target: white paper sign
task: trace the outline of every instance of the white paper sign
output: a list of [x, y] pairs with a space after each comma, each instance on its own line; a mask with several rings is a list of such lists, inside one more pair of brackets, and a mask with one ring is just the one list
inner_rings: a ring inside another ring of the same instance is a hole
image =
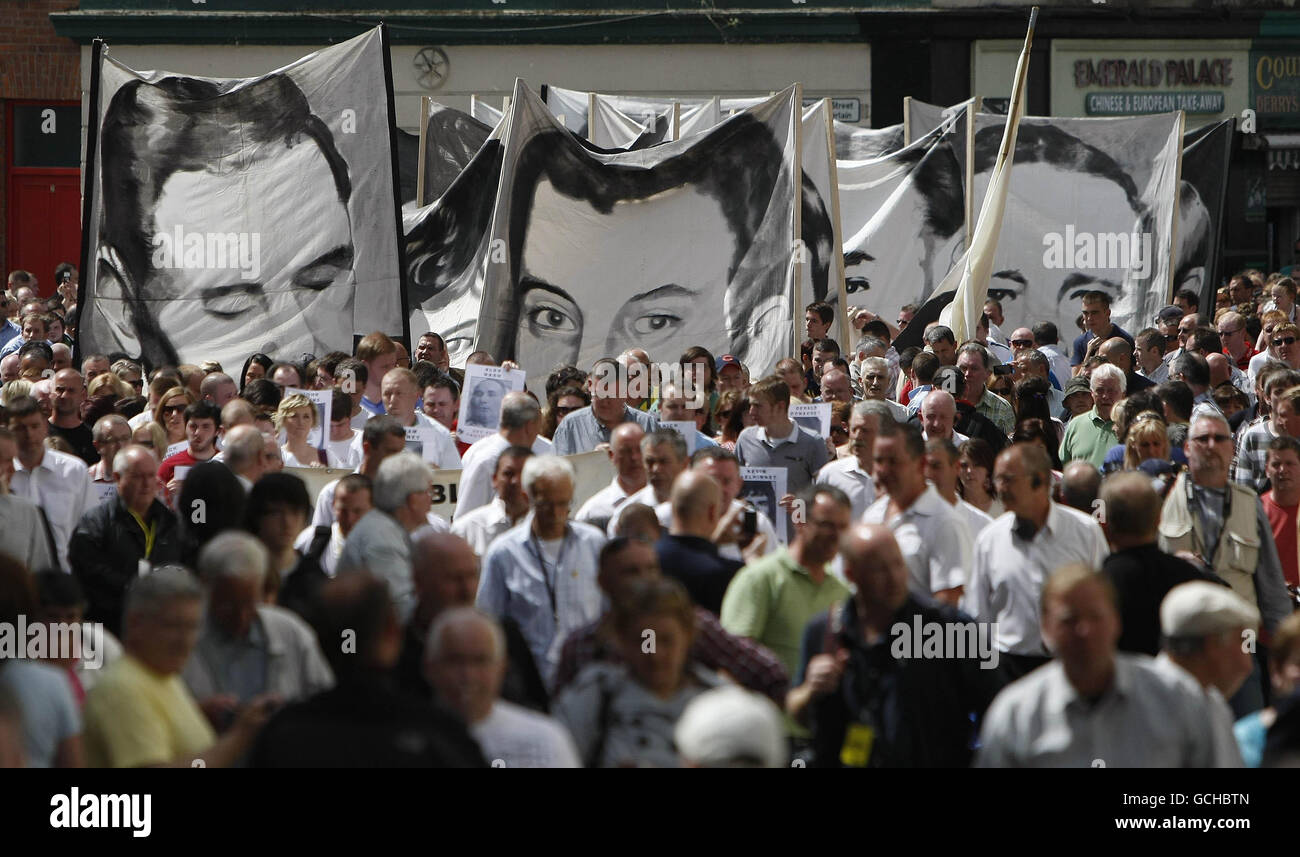
[[112, 482], [94, 482], [92, 485], [97, 498], [97, 505], [117, 496], [116, 484]]
[[821, 403], [806, 403], [790, 404], [788, 411], [788, 415], [791, 420], [821, 438], [829, 438], [832, 413], [830, 402]]
[[284, 392], [285, 397], [296, 394], [300, 394], [311, 400], [316, 407], [318, 419], [316, 427], [312, 429], [307, 438], [309, 444], [318, 449], [326, 449], [331, 418], [333, 390], [309, 390], [298, 388], [286, 388]]
[[461, 394], [456, 437], [463, 442], [471, 443], [496, 433], [499, 427], [501, 404], [507, 392], [520, 392], [525, 388], [526, 374], [523, 370], [509, 370], [494, 366], [470, 365], [466, 367], [465, 380]]
[[415, 453], [427, 462], [436, 464], [437, 443], [434, 429], [429, 426], [418, 424], [405, 428], [406, 442], [406, 450]]
[[695, 421], [661, 421], [657, 424], [662, 428], [667, 428], [677, 432], [685, 440], [688, 457], [694, 453], [696, 447], [697, 431]]
[[188, 473], [192, 468], [189, 466], [179, 466], [179, 465], [174, 468], [173, 477], [177, 482], [184, 481]]
[[740, 472], [742, 487], [738, 500], [751, 502], [755, 507], [766, 514], [776, 527], [778, 539], [782, 544], [788, 543], [789, 517], [784, 509], [778, 506], [778, 501], [787, 493], [787, 472], [785, 467], [741, 467]]
[[184, 450], [188, 449], [189, 445], [188, 439], [172, 444], [167, 447], [164, 457], [165, 459]]

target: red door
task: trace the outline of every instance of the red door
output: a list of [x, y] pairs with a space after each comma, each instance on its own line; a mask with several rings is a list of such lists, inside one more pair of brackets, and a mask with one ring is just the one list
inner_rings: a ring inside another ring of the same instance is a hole
[[79, 265], [81, 237], [80, 224], [81, 210], [79, 156], [80, 143], [79, 106], [65, 103], [10, 102], [6, 107], [8, 135], [6, 164], [7, 176], [5, 274], [16, 269], [28, 270], [37, 277], [40, 295], [53, 295], [55, 268], [61, 261]]
[[44, 296], [52, 295], [55, 286], [54, 273], [57, 264], [67, 261], [79, 266], [80, 240], [80, 192], [78, 171], [32, 170], [12, 171], [9, 178], [10, 200], [8, 211], [8, 258], [7, 271], [18, 269], [28, 270], [37, 277], [40, 294]]

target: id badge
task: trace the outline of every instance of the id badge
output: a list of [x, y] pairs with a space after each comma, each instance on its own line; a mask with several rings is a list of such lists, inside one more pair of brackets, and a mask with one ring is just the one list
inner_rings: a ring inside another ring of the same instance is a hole
[[874, 731], [871, 726], [860, 723], [850, 723], [846, 730], [845, 737], [840, 754], [840, 763], [846, 767], [864, 768], [868, 765], [874, 740]]

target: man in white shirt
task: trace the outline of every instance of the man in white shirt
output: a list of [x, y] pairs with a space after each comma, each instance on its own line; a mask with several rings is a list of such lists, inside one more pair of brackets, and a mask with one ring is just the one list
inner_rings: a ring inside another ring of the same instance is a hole
[[373, 486], [370, 478], [358, 473], [353, 473], [341, 478], [334, 487], [332, 506], [334, 520], [332, 524], [305, 528], [295, 541], [294, 547], [302, 554], [315, 556], [325, 574], [331, 577], [335, 576], [339, 559], [348, 536], [356, 525], [373, 507]]
[[1215, 763], [1213, 727], [1202, 695], [1188, 683], [1170, 678], [1147, 656], [1116, 652], [1121, 625], [1113, 586], [1091, 566], [1069, 564], [1053, 572], [1042, 589], [1042, 634], [1058, 657], [1002, 690], [984, 715], [976, 767], [1211, 767]]
[[851, 499], [853, 520], [860, 520], [865, 511], [877, 499], [872, 470], [872, 459], [875, 442], [881, 426], [894, 420], [892, 411], [885, 402], [870, 400], [856, 403], [851, 412], [849, 427], [849, 455], [829, 462], [817, 474], [816, 482], [829, 484], [840, 489]]
[[1007, 512], [985, 528], [975, 541], [973, 561], [962, 604], [964, 610], [980, 622], [996, 622], [996, 644], [1013, 675], [1020, 676], [1047, 661], [1040, 620], [1040, 601], [1044, 583], [1054, 570], [1073, 562], [1098, 570], [1109, 552], [1103, 531], [1091, 516], [1051, 501], [1051, 462], [1045, 450], [1036, 444], [1017, 443], [1007, 448], [996, 458], [994, 480], [997, 495]]
[[645, 488], [648, 481], [640, 445], [645, 433], [638, 423], [629, 421], [619, 425], [612, 431], [608, 454], [616, 472], [611, 484], [598, 492], [586, 501], [575, 516], [575, 520], [593, 525], [601, 529], [606, 529], [617, 511], [628, 498]]
[[1216, 767], [1243, 767], [1244, 763], [1233, 732], [1234, 718], [1227, 701], [1234, 696], [1253, 671], [1253, 657], [1244, 642], [1259, 630], [1260, 620], [1259, 610], [1228, 587], [1203, 581], [1193, 581], [1174, 586], [1163, 599], [1160, 609], [1163, 649], [1156, 659], [1157, 667], [1177, 676], [1194, 681], [1196, 688], [1204, 693], [1215, 730]]
[[502, 400], [500, 421], [498, 431], [475, 442], [465, 453], [461, 461], [463, 470], [458, 488], [455, 516], [459, 517], [490, 502], [494, 496], [492, 477], [499, 455], [509, 447], [520, 446], [532, 449], [535, 455], [548, 455], [553, 453], [554, 447], [550, 441], [540, 436], [541, 420], [541, 408], [535, 400], [523, 392], [510, 392]]
[[361, 461], [361, 429], [353, 428], [351, 424], [353, 395], [334, 388], [331, 405], [330, 424], [326, 429], [328, 433], [327, 450], [337, 461], [337, 466], [344, 468], [355, 468]]
[[1051, 373], [1055, 375], [1062, 384], [1066, 384], [1072, 375], [1069, 359], [1059, 347], [1059, 331], [1054, 322], [1041, 322], [1031, 328], [1037, 348], [1048, 359]]
[[[415, 409], [421, 395], [417, 378], [410, 369], [394, 368], [384, 377], [381, 387], [384, 413], [395, 418], [404, 429], [419, 427], [425, 449], [423, 457], [433, 467], [444, 470], [461, 469], [462, 463], [454, 440], [450, 432], [444, 426]], [[353, 439], [351, 458], [361, 458], [362, 437], [358, 436]], [[433, 456], [429, 455], [428, 448], [431, 443], [434, 448]]]
[[466, 540], [478, 557], [483, 557], [492, 543], [501, 535], [519, 523], [528, 512], [529, 504], [522, 488], [522, 473], [526, 460], [534, 455], [531, 449], [521, 446], [509, 447], [498, 456], [492, 478], [492, 484], [496, 496], [490, 503], [455, 518], [450, 532]]
[[932, 439], [926, 442], [925, 477], [941, 497], [956, 509], [967, 525], [972, 541], [993, 521], [992, 517], [960, 497], [957, 490], [960, 467], [960, 456], [958, 448], [951, 441]]
[[425, 650], [425, 673], [439, 700], [461, 716], [492, 766], [511, 768], [573, 768], [582, 766], [569, 731], [555, 719], [501, 699], [500, 694], [507, 667], [505, 633], [493, 618], [474, 608], [464, 607], [446, 610], [435, 619], [430, 629]]
[[602, 598], [597, 582], [600, 551], [606, 541], [605, 534], [588, 525], [568, 520], [576, 477], [571, 464], [561, 456], [535, 456], [526, 462], [523, 474], [524, 489], [532, 510], [520, 524], [498, 538], [485, 554], [476, 605], [499, 619], [511, 618], [519, 625], [548, 688], [553, 686], [561, 646], [567, 636], [600, 616]]
[[9, 486], [14, 473], [14, 463], [17, 453], [17, 446], [12, 433], [6, 428], [0, 427], [0, 552], [16, 559], [34, 574], [51, 566], [52, 558], [39, 510], [29, 501], [11, 494]]
[[59, 569], [69, 570], [67, 557], [68, 545], [76, 525], [95, 497], [87, 465], [77, 457], [45, 448], [44, 442], [49, 432], [49, 424], [35, 399], [24, 396], [13, 400], [8, 407], [9, 428], [13, 433], [17, 446], [17, 455], [14, 459], [15, 472], [10, 481], [10, 489], [14, 495], [28, 500], [43, 511], [51, 531]]
[[[892, 531], [910, 569], [909, 587], [915, 595], [955, 605], [960, 598], [971, 556], [971, 538], [963, 518], [925, 481], [925, 443], [916, 424], [894, 424], [882, 426], [875, 443], [873, 457], [874, 473], [886, 495], [877, 499], [864, 513], [861, 522], [887, 525]], [[926, 398], [927, 404], [941, 390], [936, 391]]]

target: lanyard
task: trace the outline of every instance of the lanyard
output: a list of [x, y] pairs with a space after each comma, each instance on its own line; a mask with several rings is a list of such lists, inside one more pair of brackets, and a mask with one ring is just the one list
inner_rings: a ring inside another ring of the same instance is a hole
[[156, 521], [146, 524], [142, 517], [132, 510], [128, 510], [132, 517], [140, 527], [145, 536], [145, 558], [149, 559], [154, 546], [156, 534]]
[[[1226, 486], [1221, 525], [1213, 549], [1206, 553], [1202, 552], [1201, 556], [1209, 566], [1213, 567], [1215, 563], [1215, 555], [1224, 535], [1228, 528], [1231, 512], [1233, 490], [1230, 482]], [[1194, 500], [1193, 481], [1188, 473], [1185, 477], [1185, 482], [1189, 511], [1191, 511]], [[1193, 534], [1194, 547], [1200, 547], [1203, 551], [1206, 546], [1201, 543], [1201, 537], [1193, 526], [1192, 534]], [[1204, 509], [1198, 500], [1195, 506], [1205, 512], [1208, 518], [1208, 510]]]
[[555, 582], [552, 581], [545, 555], [535, 533], [530, 532], [527, 544], [529, 550], [538, 563], [546, 586], [554, 620], [558, 628], [559, 623], [558, 608], [556, 591], [570, 535], [570, 526], [566, 523], [564, 537], [555, 564]]

